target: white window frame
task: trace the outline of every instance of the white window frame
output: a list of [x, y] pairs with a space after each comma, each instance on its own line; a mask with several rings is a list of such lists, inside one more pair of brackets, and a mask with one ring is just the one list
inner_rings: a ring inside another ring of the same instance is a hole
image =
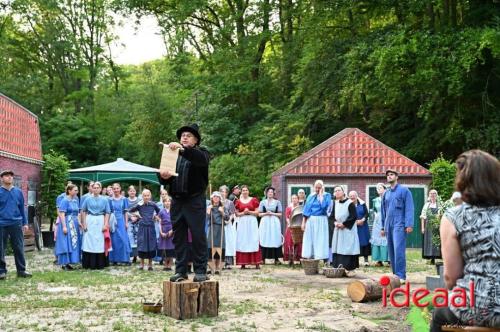
[[286, 196], [287, 201], [282, 203], [285, 207], [289, 204], [291, 203], [292, 187], [306, 187], [310, 188], [310, 191], [313, 192], [313, 185], [308, 184], [296, 183], [288, 183], [287, 186], [287, 198]]

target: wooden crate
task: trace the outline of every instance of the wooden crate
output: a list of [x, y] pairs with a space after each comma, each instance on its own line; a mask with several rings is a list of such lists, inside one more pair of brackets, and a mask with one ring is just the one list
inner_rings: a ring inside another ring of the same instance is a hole
[[35, 240], [35, 236], [34, 231], [32, 226], [30, 225], [28, 230], [24, 232], [24, 252], [28, 252], [35, 251], [36, 247]]
[[191, 319], [200, 316], [214, 317], [218, 315], [219, 301], [219, 286], [218, 281], [212, 280], [200, 283], [189, 281], [177, 282], [163, 281], [163, 288], [164, 299], [163, 304], [163, 313], [176, 319]]

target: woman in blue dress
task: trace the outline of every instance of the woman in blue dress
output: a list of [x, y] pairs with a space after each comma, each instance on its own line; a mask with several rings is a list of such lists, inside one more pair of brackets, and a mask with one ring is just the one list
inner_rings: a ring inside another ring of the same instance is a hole
[[[132, 213], [128, 212], [128, 222], [129, 220], [128, 226], [129, 226], [127, 230], [129, 241], [131, 248], [131, 252], [129, 256], [133, 258], [132, 263], [136, 263], [138, 254], [137, 251], [137, 237], [139, 222], [139, 212]], [[133, 207], [139, 204], [140, 199], [136, 196], [137, 192], [134, 186], [132, 184], [128, 189], [128, 199], [127, 197], [129, 211]]]
[[367, 266], [369, 265], [368, 260], [368, 256], [371, 254], [370, 235], [368, 223], [368, 210], [364, 201], [360, 199], [356, 191], [351, 191], [349, 194], [349, 198], [355, 206], [356, 210], [356, 220], [358, 237], [359, 239], [360, 253], [359, 255], [364, 257], [364, 265]]
[[302, 255], [303, 258], [312, 259], [321, 259], [325, 260], [329, 258], [329, 238], [327, 212], [332, 200], [330, 193], [324, 191], [324, 185], [322, 180], [316, 180], [314, 187], [315, 192], [309, 195], [304, 206], [303, 214], [304, 218], [302, 224], [302, 229], [304, 232], [303, 238]]
[[140, 261], [140, 265], [139, 269], [144, 269], [144, 260], [148, 258], [148, 270], [153, 271], [152, 259], [156, 256], [157, 243], [155, 227], [155, 220], [160, 222], [159, 214], [160, 210], [156, 204], [151, 201], [151, 194], [150, 190], [146, 189], [142, 193], [142, 197], [143, 201], [134, 207], [129, 209], [129, 212], [134, 212], [138, 211], [140, 214], [140, 218], [137, 239], [137, 248]]
[[130, 265], [130, 256], [131, 248], [127, 232], [128, 224], [128, 218], [127, 214], [128, 206], [128, 200], [121, 195], [121, 187], [118, 183], [114, 183], [112, 187], [113, 189], [113, 197], [110, 199], [113, 207], [114, 215], [116, 219], [116, 226], [114, 232], [111, 233], [112, 246], [113, 250], [109, 253], [109, 261], [113, 264], [121, 264]]
[[108, 199], [100, 195], [102, 187], [100, 182], [93, 183], [93, 195], [86, 199], [82, 206], [82, 226], [84, 231], [82, 247], [82, 267], [86, 269], [102, 269], [107, 266], [109, 262], [105, 253], [105, 234], [109, 232], [109, 227], [110, 205]]
[[55, 244], [55, 253], [57, 257], [57, 263], [65, 270], [71, 270], [74, 268], [70, 265], [80, 263], [80, 250], [81, 246], [80, 239], [79, 204], [77, 195], [78, 191], [77, 185], [69, 184], [66, 188], [65, 197], [60, 200], [58, 207], [59, 222], [57, 225], [57, 236]]

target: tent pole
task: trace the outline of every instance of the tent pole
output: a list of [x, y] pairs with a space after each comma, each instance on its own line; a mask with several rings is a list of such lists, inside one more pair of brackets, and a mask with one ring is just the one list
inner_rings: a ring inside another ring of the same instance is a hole
[[80, 197], [84, 196], [83, 195], [83, 180], [79, 181], [81, 182], [80, 185]]
[[142, 180], [139, 180], [139, 193], [142, 193]]

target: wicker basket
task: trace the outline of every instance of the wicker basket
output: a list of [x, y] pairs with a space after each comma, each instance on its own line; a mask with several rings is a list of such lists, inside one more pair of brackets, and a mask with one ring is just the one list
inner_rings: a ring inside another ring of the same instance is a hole
[[338, 268], [328, 267], [323, 268], [323, 274], [328, 278], [340, 278], [344, 277], [346, 272], [345, 267], [344, 269], [340, 263]]
[[312, 259], [302, 259], [301, 261], [303, 268], [304, 266], [304, 271], [306, 275], [314, 275], [319, 273], [319, 264], [320, 260]]
[[156, 302], [158, 303], [150, 302], [143, 302], [143, 310], [144, 312], [155, 313], [161, 313], [162, 307], [162, 305], [160, 301]]
[[301, 226], [291, 226], [290, 229], [292, 238], [292, 242], [295, 244], [299, 244], [302, 243], [303, 239], [303, 233], [304, 233], [301, 228]]

